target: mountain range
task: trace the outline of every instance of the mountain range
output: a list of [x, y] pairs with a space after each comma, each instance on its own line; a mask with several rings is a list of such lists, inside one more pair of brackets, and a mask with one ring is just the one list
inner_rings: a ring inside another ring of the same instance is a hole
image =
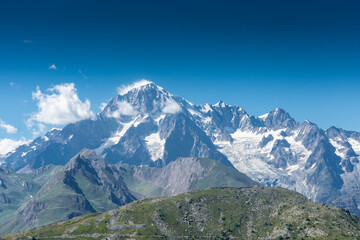
[[[83, 204], [77, 213], [71, 216], [100, 211], [96, 206], [97, 199], [87, 195], [84, 191], [79, 179], [86, 179], [87, 182], [98, 183], [102, 186], [93, 196], [102, 193], [110, 208], [144, 197], [169, 196], [193, 189], [201, 189], [208, 187], [224, 187], [219, 179], [213, 177], [212, 184], [205, 185], [208, 181], [201, 181], [197, 178], [211, 178], [211, 174], [207, 173], [211, 164], [220, 164], [226, 173], [244, 173], [254, 181], [270, 187], [282, 187], [296, 191], [315, 201], [334, 205], [348, 210], [352, 213], [360, 216], [359, 178], [360, 132], [347, 131], [333, 127], [323, 130], [310, 121], [298, 122], [282, 109], [277, 108], [264, 115], [256, 117], [248, 114], [240, 107], [226, 104], [221, 101], [215, 104], [196, 105], [183, 98], [175, 96], [151, 82], [144, 82], [112, 98], [103, 110], [93, 118], [70, 124], [61, 129], [55, 129], [7, 154], [2, 160], [3, 166], [16, 174], [26, 174], [51, 166], [64, 166], [51, 180], [52, 184], [44, 182], [36, 187], [39, 191], [36, 196], [27, 203], [27, 207], [17, 210], [18, 217], [35, 207], [42, 195], [49, 193], [51, 186], [58, 186], [61, 190], [72, 186], [72, 196]], [[78, 162], [75, 167], [73, 157], [81, 159], [88, 155], [92, 157], [85, 158], [97, 159], [88, 164], [89, 170]], [[226, 186], [237, 183], [244, 181], [231, 178]], [[84, 169], [75, 175], [71, 169]], [[216, 172], [223, 177], [228, 174]], [[176, 184], [182, 181], [189, 181], [182, 184]], [[247, 184], [255, 184], [246, 180]], [[105, 207], [101, 211], [110, 210]], [[100, 165], [100, 159], [105, 159]], [[112, 181], [116, 179], [117, 185]]]

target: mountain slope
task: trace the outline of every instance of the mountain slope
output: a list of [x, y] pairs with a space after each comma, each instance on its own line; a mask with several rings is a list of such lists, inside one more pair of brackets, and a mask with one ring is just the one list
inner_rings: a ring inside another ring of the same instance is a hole
[[41, 186], [35, 182], [30, 179], [17, 174], [12, 170], [5, 167], [0, 167], [0, 225], [4, 224], [4, 223], [13, 212], [20, 207], [20, 205], [30, 199], [39, 190]]
[[0, 166], [0, 226], [1, 226], [10, 219], [12, 219], [12, 214], [24, 203], [33, 198], [40, 189], [47, 181], [50, 178], [62, 168], [51, 165], [47, 165], [47, 166], [36, 170], [30, 171], [26, 173], [16, 173], [11, 169], [4, 167]]
[[124, 166], [120, 167], [125, 182], [131, 191], [139, 197], [137, 198], [149, 197], [172, 196], [192, 190], [198, 190], [217, 187], [249, 187], [259, 184], [257, 183], [235, 169], [211, 159], [205, 158], [180, 158], [161, 168], [142, 166]]
[[40, 190], [35, 197], [20, 208], [9, 222], [3, 225], [0, 229], [1, 232], [5, 232], [22, 230], [44, 225], [76, 216], [102, 211], [110, 210], [135, 200], [122, 180], [116, 169], [97, 156], [94, 151], [85, 149], [70, 160], [70, 161], [65, 167], [48, 181]]
[[36, 238], [45, 239], [72, 238], [85, 239], [120, 239], [124, 238], [139, 239], [201, 239], [205, 238], [220, 239], [299, 239], [303, 238], [320, 239], [357, 239], [360, 235], [359, 218], [337, 208], [311, 202], [299, 194], [289, 190], [278, 188], [255, 187], [238, 189], [232, 188], [223, 188], [211, 189], [187, 193], [172, 197], [142, 200], [124, 206], [117, 210], [84, 216], [24, 233], [10, 235], [3, 238], [8, 239]]
[[15, 152], [11, 154], [4, 160], [7, 166], [16, 170], [23, 169], [36, 169], [49, 164], [60, 165], [64, 165], [76, 154], [84, 148], [92, 149], [99, 146], [104, 138], [109, 138], [118, 125], [115, 119], [111, 118], [103, 118], [97, 115], [95, 119], [88, 119], [65, 126], [62, 130], [54, 129], [47, 133], [45, 136], [39, 137], [27, 144], [18, 147]]

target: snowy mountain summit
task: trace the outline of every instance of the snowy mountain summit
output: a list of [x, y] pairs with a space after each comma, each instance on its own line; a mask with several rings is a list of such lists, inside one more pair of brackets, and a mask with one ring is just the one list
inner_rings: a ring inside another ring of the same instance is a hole
[[360, 153], [360, 133], [347, 131], [333, 127], [327, 130], [322, 130], [315, 124], [308, 121], [301, 123], [297, 122], [283, 109], [277, 108], [268, 113], [258, 117], [250, 116], [240, 107], [227, 104], [221, 101], [215, 104], [195, 105], [180, 97], [173, 95], [150, 81], [143, 80], [126, 87], [120, 88], [118, 93], [94, 119], [89, 119], [68, 125], [60, 131], [51, 132], [19, 148], [4, 159], [6, 165], [18, 170], [37, 168], [49, 164], [64, 165], [83, 148], [94, 149], [97, 154], [109, 162], [115, 164], [126, 163], [132, 165], [145, 165], [162, 167], [181, 157], [207, 157], [236, 168], [258, 182], [270, 186], [279, 186], [295, 190], [316, 201], [331, 203], [348, 209], [354, 213], [360, 215], [358, 194], [360, 183], [359, 157]]

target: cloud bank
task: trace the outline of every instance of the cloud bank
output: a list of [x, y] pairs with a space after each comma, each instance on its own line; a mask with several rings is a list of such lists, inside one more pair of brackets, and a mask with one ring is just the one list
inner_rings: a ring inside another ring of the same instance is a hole
[[179, 105], [176, 101], [172, 99], [168, 99], [164, 106], [162, 110], [164, 113], [175, 114], [181, 111], [181, 107]]
[[15, 149], [21, 145], [26, 144], [28, 141], [23, 138], [19, 140], [5, 139], [0, 139], [0, 155], [5, 155], [10, 152], [15, 150]]
[[107, 105], [108, 104], [104, 102], [100, 104], [99, 108], [102, 112], [104, 110]]
[[0, 128], [1, 128], [5, 129], [8, 134], [12, 134], [17, 132], [17, 128], [16, 128], [13, 126], [9, 124], [8, 124], [2, 120], [0, 118]]
[[38, 112], [32, 114], [30, 119], [27, 120], [28, 127], [32, 127], [36, 122], [40, 127], [44, 126], [40, 124], [63, 125], [76, 122], [82, 120], [95, 117], [95, 115], [90, 109], [90, 101], [86, 99], [83, 103], [79, 98], [74, 83], [66, 83], [64, 84], [56, 85], [52, 88], [48, 89], [49, 94], [43, 93], [38, 86], [37, 91], [32, 93], [32, 98], [37, 101]]
[[118, 118], [122, 115], [130, 116], [134, 116], [134, 115], [138, 114], [138, 113], [130, 103], [123, 101], [119, 102], [117, 102], [117, 105], [118, 109], [114, 111], [110, 112], [107, 112], [106, 115], [107, 117]]

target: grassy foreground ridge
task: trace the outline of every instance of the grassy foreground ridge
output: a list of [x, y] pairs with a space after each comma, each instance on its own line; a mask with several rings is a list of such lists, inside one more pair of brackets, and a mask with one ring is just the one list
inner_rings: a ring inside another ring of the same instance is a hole
[[3, 236], [3, 239], [102, 239], [234, 239], [360, 239], [360, 219], [338, 208], [312, 202], [296, 192], [280, 188], [270, 188], [259, 186], [248, 188], [216, 188], [190, 192], [171, 197], [147, 199], [134, 202], [126, 205], [118, 209], [103, 213], [98, 213], [77, 217], [70, 220], [53, 224], [26, 232]]

